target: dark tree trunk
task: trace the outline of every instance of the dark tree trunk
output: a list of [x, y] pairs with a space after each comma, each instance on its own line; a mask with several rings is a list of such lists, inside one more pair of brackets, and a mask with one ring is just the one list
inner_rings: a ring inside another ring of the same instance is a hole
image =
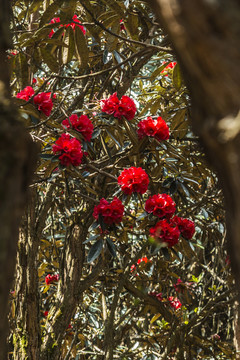
[[9, 24], [10, 4], [10, 0], [0, 0], [0, 69], [0, 139], [0, 161], [1, 165], [0, 176], [0, 227], [1, 231], [0, 246], [0, 347], [0, 359], [7, 360], [7, 352], [6, 339], [8, 328], [7, 322], [8, 306], [8, 298], [13, 278], [15, 267], [16, 251], [18, 236], [18, 229], [26, 198], [27, 189], [31, 178], [36, 160], [36, 149], [30, 137], [16, 119], [17, 115], [16, 110], [11, 103], [9, 88], [9, 74], [7, 70], [7, 61], [6, 50], [11, 47]]
[[155, 10], [161, 24], [169, 35], [183, 70], [183, 74], [191, 95], [192, 103], [192, 121], [193, 129], [200, 138], [210, 162], [216, 170], [223, 189], [225, 201], [227, 229], [228, 249], [237, 289], [240, 298], [240, 173], [240, 116], [239, 112], [240, 104], [240, 4], [238, 0], [219, 1], [193, 0], [148, 0]]

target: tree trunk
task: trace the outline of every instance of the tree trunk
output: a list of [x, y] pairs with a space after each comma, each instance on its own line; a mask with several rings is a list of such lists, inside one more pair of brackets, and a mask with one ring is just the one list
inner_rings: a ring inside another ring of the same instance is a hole
[[0, 316], [1, 320], [0, 325], [0, 359], [7, 360], [7, 349], [6, 342], [7, 330], [8, 298], [13, 278], [15, 267], [16, 250], [18, 237], [18, 229], [26, 198], [27, 189], [31, 178], [36, 160], [36, 149], [29, 136], [21, 125], [17, 120], [17, 112], [11, 103], [9, 88], [9, 73], [7, 70], [7, 61], [6, 50], [11, 47], [9, 25], [10, 3], [8, 0], [0, 0], [0, 66], [2, 70], [0, 73], [0, 159], [1, 166], [0, 175], [0, 227], [1, 231], [0, 248]]
[[228, 249], [230, 255], [232, 268], [235, 278], [236, 285], [240, 300], [240, 170], [240, 70], [239, 66], [240, 60], [240, 3], [236, 0], [225, 1], [221, 0], [216, 1], [196, 0], [148, 0], [155, 10], [161, 24], [166, 30], [170, 37], [183, 71], [184, 78], [190, 92], [192, 103], [192, 121], [193, 129], [200, 138], [211, 165], [215, 168], [222, 186], [225, 200]]

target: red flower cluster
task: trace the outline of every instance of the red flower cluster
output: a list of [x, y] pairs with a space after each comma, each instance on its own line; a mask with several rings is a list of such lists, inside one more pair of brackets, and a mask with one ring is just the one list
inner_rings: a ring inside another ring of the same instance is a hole
[[[170, 306], [176, 310], [179, 308], [181, 308], [182, 305], [178, 298], [174, 298], [171, 296], [167, 299], [168, 301]], [[154, 297], [158, 299], [156, 300], [163, 301], [162, 293], [153, 292], [149, 292], [149, 295]]]
[[184, 238], [188, 240], [192, 239], [193, 236], [195, 232], [195, 225], [193, 221], [176, 216], [175, 216], [171, 219], [171, 223], [179, 228], [181, 234]]
[[[169, 69], [173, 69], [177, 63], [178, 62], [171, 62], [160, 72], [163, 73], [167, 70]], [[163, 64], [167, 63], [165, 61], [164, 60]]]
[[143, 120], [138, 123], [138, 135], [139, 139], [141, 139], [146, 136], [150, 136], [155, 138], [159, 141], [165, 140], [169, 139], [169, 128], [165, 121], [160, 117], [156, 118], [158, 119], [154, 119], [151, 117], [146, 117], [148, 118]]
[[71, 138], [69, 134], [62, 134], [61, 136], [55, 143], [52, 147], [54, 154], [59, 153], [59, 159], [62, 165], [67, 166], [71, 164], [74, 166], [78, 166], [81, 162], [83, 155], [81, 147], [81, 143], [75, 138]]
[[43, 93], [40, 93], [33, 98], [34, 104], [37, 106], [38, 110], [43, 112], [47, 117], [50, 116], [53, 105], [52, 101], [50, 97], [51, 93], [47, 92], [49, 93], [41, 92]]
[[[138, 265], [143, 262], [146, 264], [147, 263], [151, 261], [146, 257], [144, 257], [137, 260], [137, 265]], [[136, 268], [136, 265], [133, 264], [130, 269], [132, 273]]]
[[[35, 96], [34, 95], [33, 101], [34, 103], [37, 107], [39, 111], [43, 112], [46, 116], [50, 116], [53, 105], [52, 101], [50, 97], [51, 96], [51, 92], [46, 92], [48, 93], [42, 92]], [[25, 88], [16, 95], [16, 97], [27, 101], [33, 96], [35, 92], [31, 86], [28, 86]], [[56, 96], [54, 93], [53, 98], [56, 98]]]
[[171, 296], [167, 298], [169, 299], [168, 300], [170, 304], [170, 306], [176, 310], [180, 308], [181, 308], [182, 305], [179, 299], [177, 298], [175, 298]]
[[101, 100], [100, 104], [101, 106], [102, 111], [107, 114], [112, 115], [117, 118], [121, 120], [123, 116], [124, 117], [128, 120], [132, 120], [134, 118], [136, 111], [136, 106], [133, 100], [127, 96], [123, 95], [121, 99], [119, 100], [117, 96], [117, 93], [112, 94], [109, 98], [105, 100]]
[[145, 208], [146, 212], [150, 213], [154, 213], [152, 214], [161, 218], [165, 217], [169, 218], [173, 215], [176, 209], [176, 205], [172, 198], [169, 195], [165, 194], [159, 194], [149, 197], [145, 204]]
[[120, 19], [120, 29], [121, 31], [126, 30], [125, 26], [124, 25], [124, 20], [122, 19]]
[[45, 311], [44, 313], [44, 317], [47, 317], [49, 312], [50, 311]]
[[[60, 22], [60, 18], [58, 17], [51, 19], [50, 24], [59, 23]], [[49, 34], [49, 36], [48, 34], [49, 38], [51, 38], [55, 32], [53, 29], [52, 29]]]
[[173, 285], [176, 291], [176, 292], [181, 293], [182, 293], [186, 290], [192, 290], [192, 288], [196, 286], [196, 282], [195, 284], [192, 282], [184, 282], [179, 278], [178, 277], [176, 284]]
[[231, 256], [227, 255], [225, 261], [226, 265], [229, 266], [230, 266], [231, 262], [230, 257]]
[[[60, 25], [60, 27], [66, 27], [66, 28], [70, 26], [71, 26], [74, 31], [77, 25], [82, 31], [85, 36], [86, 31], [84, 27], [81, 24], [80, 26], [81, 22], [78, 19], [76, 14], [75, 14], [72, 19], [75, 22], [70, 22], [72, 23], [64, 25]], [[60, 22], [60, 18], [58, 17], [54, 18], [50, 21], [51, 24], [55, 23], [59, 23]], [[54, 30], [52, 29], [48, 36], [49, 36], [50, 39], [53, 36], [54, 32]], [[79, 24], [76, 24], [77, 23]]]
[[157, 293], [156, 291], [154, 292], [149, 292], [149, 295], [157, 298], [157, 300], [162, 301], [163, 300], [162, 295], [162, 293]]
[[16, 95], [17, 98], [22, 99], [27, 101], [33, 96], [35, 92], [33, 88], [30, 86], [28, 86], [26, 87]]
[[183, 284], [183, 282], [179, 277], [177, 280], [177, 283], [173, 285], [176, 291], [176, 292], [180, 292], [181, 293], [183, 289], [182, 288], [181, 284]]
[[78, 118], [79, 117], [75, 114], [73, 114], [67, 119], [63, 120], [62, 124], [66, 129], [70, 129], [71, 128], [81, 133], [86, 141], [90, 141], [92, 136], [93, 130], [93, 125], [91, 121], [86, 115], [82, 115]]
[[54, 282], [58, 282], [59, 280], [59, 274], [53, 275], [49, 274], [45, 277], [45, 281], [46, 285], [49, 285]]
[[76, 26], [80, 28], [85, 36], [86, 32], [85, 28], [81, 25], [80, 26], [81, 22], [82, 21], [78, 20], [78, 19], [76, 14], [75, 14], [72, 19], [74, 22], [69, 23], [71, 24], [66, 24], [65, 26], [66, 28], [70, 26], [71, 26], [74, 31]]
[[170, 248], [179, 242], [180, 231], [176, 225], [174, 228], [174, 225], [170, 223], [165, 219], [164, 220], [160, 220], [154, 227], [150, 228], [149, 233], [153, 236], [155, 240], [161, 243], [166, 243], [169, 248]]
[[217, 341], [221, 339], [221, 338], [217, 333], [212, 335], [211, 336], [212, 340], [217, 340]]
[[147, 191], [149, 182], [149, 179], [147, 174], [141, 167], [137, 168], [135, 167], [131, 167], [123, 170], [118, 178], [118, 184], [120, 185], [123, 192], [128, 195], [132, 194], [133, 192], [137, 192], [141, 194], [143, 194]]
[[107, 224], [111, 225], [112, 224], [117, 224], [121, 222], [122, 220], [123, 215], [124, 211], [124, 207], [121, 201], [116, 197], [115, 196], [113, 200], [110, 204], [106, 199], [102, 198], [100, 201], [99, 205], [95, 206], [94, 210], [93, 215], [95, 219], [98, 219], [100, 213], [103, 217], [103, 221]]

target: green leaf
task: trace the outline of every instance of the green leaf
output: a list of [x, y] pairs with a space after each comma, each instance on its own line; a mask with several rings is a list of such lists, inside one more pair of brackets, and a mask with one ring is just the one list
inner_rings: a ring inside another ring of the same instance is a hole
[[42, 154], [38, 155], [41, 156], [39, 157], [45, 160], [52, 160], [52, 158], [56, 155], [50, 154]]
[[106, 47], [103, 53], [103, 63], [106, 64], [112, 59], [112, 53], [108, 51], [108, 50]]
[[121, 17], [125, 16], [124, 15], [124, 12], [122, 8], [118, 3], [117, 1], [113, 0], [101, 0], [112, 9]]
[[48, 6], [46, 10], [43, 14], [40, 21], [39, 28], [43, 26], [49, 22], [54, 16], [59, 9], [62, 4], [64, 0], [55, 0], [53, 3]]
[[170, 261], [170, 255], [168, 249], [169, 248], [163, 247], [162, 246], [161, 251], [163, 254], [166, 261]]
[[40, 119], [40, 113], [33, 104], [29, 103], [27, 104], [20, 109], [20, 112], [25, 113], [29, 115], [31, 115], [38, 119]]
[[[118, 38], [115, 36], [108, 33], [106, 36], [107, 43], [107, 47], [110, 52], [113, 52], [117, 47], [118, 42]], [[115, 34], [119, 34], [120, 29], [119, 22], [119, 18], [118, 18], [116, 19], [115, 19], [111, 26], [111, 31]]]
[[116, 247], [115, 245], [110, 238], [111, 237], [107, 237], [106, 239], [108, 248], [110, 252], [113, 257], [116, 257]]
[[64, 24], [69, 22], [71, 21], [76, 9], [76, 6], [77, 0], [69, 0], [67, 1], [65, 0], [61, 9], [61, 13], [60, 16], [61, 20]]
[[81, 68], [85, 69], [87, 66], [89, 58], [89, 53], [87, 44], [86, 39], [81, 29], [77, 26], [76, 25], [75, 32], [75, 40], [76, 54]]
[[21, 89], [22, 89], [29, 84], [29, 71], [28, 67], [27, 58], [24, 54], [20, 53], [19, 53], [17, 57], [17, 62], [16, 62], [18, 78], [20, 83]]
[[59, 71], [59, 65], [56, 60], [54, 56], [45, 48], [41, 48], [41, 54], [44, 62], [46, 63], [50, 70], [56, 73]]
[[92, 138], [93, 139], [97, 138], [100, 134], [102, 130], [101, 128], [97, 128], [93, 131]]
[[103, 240], [101, 239], [99, 239], [91, 248], [88, 254], [87, 261], [89, 263], [93, 262], [100, 254], [103, 247]]
[[181, 88], [182, 84], [182, 77], [179, 64], [177, 63], [174, 68], [173, 71], [172, 80], [173, 78], [173, 84], [177, 91], [178, 90]]
[[84, 241], [83, 244], [86, 244], [91, 241], [97, 239], [100, 235], [101, 234], [98, 234], [94, 235], [89, 236], [89, 238]]
[[131, 36], [134, 40], [139, 40], [138, 33], [139, 35], [138, 26], [138, 15], [130, 13], [128, 16], [128, 17], [125, 21], [124, 19], [124, 24], [127, 30], [127, 31]]
[[190, 194], [187, 188], [184, 184], [180, 183], [179, 184], [182, 188], [187, 197], [190, 197]]
[[121, 146], [119, 142], [118, 141], [109, 130], [106, 130], [108, 134], [117, 145], [120, 149], [121, 147]]
[[33, 0], [33, 1], [29, 8], [29, 13], [33, 13], [37, 11], [38, 9], [42, 4], [42, 0]]
[[62, 58], [63, 64], [65, 64], [69, 63], [72, 59], [74, 52], [75, 49], [74, 34], [73, 30], [71, 26], [69, 26], [66, 30], [64, 40], [65, 44], [69, 46], [67, 47], [63, 47], [62, 50]]
[[171, 134], [172, 134], [174, 138], [178, 138], [182, 139], [186, 134], [188, 131], [188, 123], [186, 119], [185, 120], [186, 113], [186, 109], [181, 109], [183, 110], [179, 110], [173, 118], [171, 124]]
[[162, 72], [163, 70], [170, 62], [163, 64], [154, 71], [153, 72], [150, 77], [150, 80], [153, 81], [157, 76], [161, 74], [161, 70]]

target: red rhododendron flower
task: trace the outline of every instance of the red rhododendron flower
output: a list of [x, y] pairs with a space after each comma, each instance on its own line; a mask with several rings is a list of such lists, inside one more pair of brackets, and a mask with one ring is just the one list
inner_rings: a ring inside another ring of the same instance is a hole
[[[58, 17], [51, 19], [50, 24], [57, 23], [61, 22], [60, 21], [60, 18]], [[50, 39], [53, 35], [55, 31], [52, 29], [49, 34], [50, 35], [48, 35]]]
[[101, 100], [100, 104], [101, 106], [102, 111], [106, 113], [107, 114], [112, 115], [117, 118], [121, 120], [123, 116], [124, 117], [128, 120], [132, 120], [134, 118], [136, 111], [136, 106], [133, 100], [124, 94], [120, 100], [119, 100], [117, 96], [117, 93], [112, 94], [109, 98], [105, 100]]
[[226, 265], [229, 266], [230, 266], [231, 262], [230, 257], [228, 254], [225, 260]]
[[101, 100], [100, 104], [101, 106], [102, 111], [110, 115], [113, 114], [114, 114], [115, 110], [118, 106], [119, 104], [119, 100], [117, 96], [117, 95], [116, 91], [114, 94], [109, 97], [109, 98], [105, 100]]
[[68, 119], [63, 120], [62, 124], [65, 128], [70, 129], [71, 127], [82, 134], [86, 141], [90, 141], [92, 136], [93, 130], [93, 125], [91, 121], [86, 115], [81, 115], [79, 118], [76, 114], [72, 114]]
[[118, 178], [118, 182], [123, 192], [128, 195], [132, 194], [134, 192], [139, 192], [137, 193], [143, 194], [147, 191], [149, 182], [149, 179], [147, 173], [140, 167], [138, 168], [134, 167], [130, 167], [132, 168], [125, 169], [123, 170]]
[[211, 336], [212, 340], [217, 340], [217, 341], [221, 339], [221, 338], [217, 333], [212, 335]]
[[[46, 92], [46, 93], [49, 97], [50, 98], [52, 93], [50, 92]], [[56, 94], [53, 94], [52, 97], [54, 99], [56, 99]], [[48, 82], [48, 84], [49, 84], [49, 83]]]
[[177, 283], [173, 285], [177, 293], [178, 291], [179, 293], [183, 292], [183, 288], [181, 284], [183, 284], [183, 282], [179, 277], [177, 280]]
[[177, 63], [178, 62], [171, 62], [164, 68], [166, 69], [170, 69], [168, 68], [173, 69], [174, 68]]
[[49, 93], [42, 92], [35, 96], [33, 100], [35, 105], [37, 106], [38, 110], [43, 112], [46, 116], [50, 116], [53, 105], [52, 100], [50, 97], [50, 94], [52, 93], [47, 92]]
[[[172, 69], [176, 66], [177, 62], [171, 62], [160, 72], [163, 73], [167, 70], [170, 69]], [[163, 64], [167, 63], [165, 61], [164, 60]]]
[[133, 264], [130, 269], [130, 270], [132, 273], [135, 269], [136, 271], [136, 265]]
[[47, 317], [49, 312], [50, 311], [45, 311], [44, 313], [44, 317]]
[[[71, 26], [74, 31], [77, 25], [82, 31], [85, 36], [86, 31], [85, 28], [81, 25], [80, 25], [81, 23], [79, 19], [78, 21], [77, 15], [74, 15], [72, 19], [75, 22], [72, 22], [68, 24], [64, 25], [60, 25], [60, 27], [64, 27], [66, 28], [70, 26]], [[54, 23], [58, 23], [60, 22], [60, 18], [58, 16], [57, 18], [53, 18], [50, 22], [51, 24]], [[51, 38], [53, 35], [55, 31], [52, 29], [48, 36]], [[79, 24], [76, 24], [77, 23]]]
[[[147, 263], [151, 261], [146, 257], [144, 257], [137, 260], [137, 265], [138, 265], [143, 262], [146, 264]], [[132, 273], [136, 268], [136, 265], [133, 264], [130, 269]]]
[[176, 209], [176, 205], [172, 198], [169, 195], [165, 194], [158, 194], [152, 196], [148, 198], [146, 202], [145, 207], [146, 212], [150, 213], [154, 213], [152, 214], [161, 218], [166, 217], [170, 218], [174, 213]]
[[110, 225], [113, 224], [117, 224], [121, 222], [122, 220], [123, 215], [124, 211], [124, 207], [121, 201], [121, 200], [116, 197], [115, 196], [113, 200], [110, 204], [106, 199], [102, 198], [100, 201], [99, 205], [95, 206], [94, 210], [93, 215], [95, 219], [98, 219], [99, 215], [100, 214], [101, 214], [105, 223]]
[[160, 220], [154, 227], [150, 228], [149, 233], [153, 236], [155, 240], [162, 243], [166, 243], [169, 248], [173, 246], [178, 243], [180, 234], [180, 232], [177, 226], [173, 227], [175, 226], [173, 224], [169, 224], [167, 220], [165, 218], [164, 220]]
[[52, 147], [54, 153], [59, 153], [59, 159], [62, 165], [67, 166], [71, 164], [74, 166], [78, 166], [81, 162], [83, 155], [81, 147], [81, 143], [75, 138], [71, 138], [69, 134], [62, 134], [61, 136], [55, 143]]
[[180, 308], [181, 308], [182, 305], [179, 299], [177, 298], [175, 298], [171, 296], [167, 298], [169, 299], [168, 300], [170, 304], [170, 306], [176, 310]]
[[149, 261], [147, 257], [143, 257], [143, 258], [138, 259], [137, 264], [140, 264], [141, 262], [148, 263], [150, 260]]
[[[37, 106], [38, 110], [43, 112], [46, 116], [49, 116], [51, 112], [53, 105], [52, 101], [50, 97], [51, 96], [51, 92], [46, 92], [48, 93], [43, 92], [39, 94], [35, 96], [34, 95], [33, 101], [36, 106]], [[23, 99], [27, 101], [33, 96], [35, 92], [31, 86], [28, 86], [25, 88], [15, 96], [18, 98]], [[56, 98], [56, 96], [54, 93], [53, 98]]]
[[[85, 36], [86, 31], [84, 27], [81, 24], [80, 26], [81, 22], [82, 21], [78, 20], [78, 19], [76, 14], [75, 14], [72, 19], [74, 22], [65, 25], [66, 28], [70, 26], [71, 26], [74, 31], [76, 26], [80, 28]], [[77, 23], [79, 24], [76, 24]]]
[[32, 87], [30, 86], [28, 86], [26, 87], [16, 95], [17, 98], [22, 99], [28, 101], [34, 94], [35, 93]]
[[158, 293], [155, 291], [153, 292], [149, 292], [149, 295], [157, 298], [157, 300], [162, 301], [163, 300], [162, 295], [162, 293]]
[[178, 226], [179, 230], [180, 230], [181, 234], [185, 239], [190, 240], [193, 236], [195, 232], [195, 226], [194, 222], [188, 219], [181, 218], [181, 217], [176, 216], [171, 219], [171, 223]]
[[120, 21], [120, 30], [122, 31], [127, 29], [125, 28], [123, 19], [120, 19], [119, 23]]
[[59, 274], [53, 275], [49, 274], [45, 277], [45, 281], [47, 285], [50, 285], [51, 283], [59, 281]]
[[155, 138], [160, 141], [166, 140], [169, 139], [169, 128], [165, 121], [160, 117], [156, 118], [158, 119], [154, 119], [151, 117], [146, 117], [148, 118], [143, 120], [138, 123], [138, 135], [139, 139], [141, 139], [145, 136], [150, 136]]

